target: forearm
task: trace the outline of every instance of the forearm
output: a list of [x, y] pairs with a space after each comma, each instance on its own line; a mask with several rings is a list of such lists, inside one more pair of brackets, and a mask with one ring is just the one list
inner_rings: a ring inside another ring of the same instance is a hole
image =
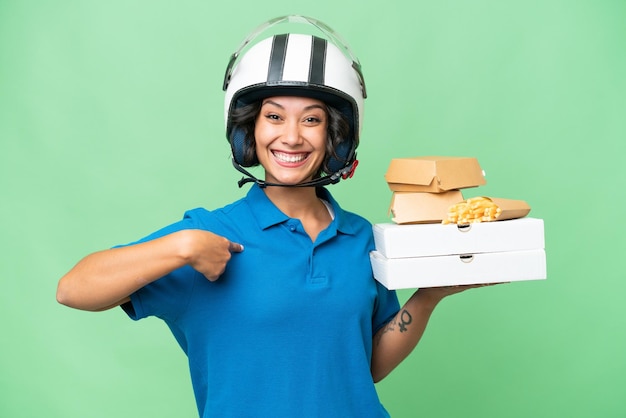
[[423, 335], [431, 315], [441, 298], [418, 290], [405, 304], [394, 318], [374, 336], [371, 368], [374, 381], [380, 381], [408, 356], [418, 343]]
[[96, 311], [107, 309], [118, 305], [127, 300], [132, 293], [149, 283], [161, 277], [186, 263], [185, 255], [182, 250], [186, 232], [180, 231], [155, 240], [130, 246], [105, 250], [91, 254], [81, 260], [64, 276], [59, 281], [57, 292], [57, 300], [64, 305], [83, 310]]

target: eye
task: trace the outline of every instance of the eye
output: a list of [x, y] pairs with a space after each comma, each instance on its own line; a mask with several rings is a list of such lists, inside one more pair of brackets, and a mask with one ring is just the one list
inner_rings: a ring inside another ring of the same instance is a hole
[[279, 115], [273, 113], [269, 113], [265, 115], [266, 118], [273, 121], [277, 121], [281, 119]]
[[316, 125], [324, 122], [324, 118], [323, 117], [315, 116], [309, 116], [305, 118], [304, 117], [304, 122], [311, 125]]

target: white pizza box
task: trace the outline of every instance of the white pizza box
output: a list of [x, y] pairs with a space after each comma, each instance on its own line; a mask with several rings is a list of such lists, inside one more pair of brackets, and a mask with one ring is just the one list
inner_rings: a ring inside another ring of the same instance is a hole
[[546, 257], [544, 248], [531, 250], [455, 255], [390, 259], [385, 257], [377, 251], [371, 251], [370, 256], [374, 278], [390, 290], [398, 289], [431, 287], [494, 283], [546, 279]]
[[515, 251], [539, 249], [545, 248], [544, 231], [544, 223], [542, 219], [528, 217], [508, 220], [476, 223], [466, 225], [446, 224], [417, 224], [401, 225], [393, 223], [374, 224], [373, 231], [376, 249], [383, 257], [390, 258], [419, 257], [444, 255]]

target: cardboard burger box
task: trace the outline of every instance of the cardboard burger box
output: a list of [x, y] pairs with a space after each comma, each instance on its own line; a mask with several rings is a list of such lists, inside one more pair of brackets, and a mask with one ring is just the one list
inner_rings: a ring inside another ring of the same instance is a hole
[[446, 192], [439, 193], [421, 192], [394, 192], [388, 213], [391, 217], [392, 221], [398, 224], [425, 223], [440, 223], [447, 217], [448, 209], [453, 205], [464, 200], [461, 190], [453, 190]]
[[466, 157], [455, 157], [427, 156], [425, 157], [397, 158], [391, 161], [385, 176], [390, 189], [395, 192], [425, 192], [438, 193], [465, 188], [474, 187], [486, 184], [483, 171], [476, 158]]
[[546, 279], [546, 262], [543, 219], [521, 218], [501, 221], [475, 223], [467, 225], [417, 224], [413, 225], [377, 224], [373, 226], [376, 249], [370, 255], [374, 276], [383, 285], [390, 289], [414, 288]]

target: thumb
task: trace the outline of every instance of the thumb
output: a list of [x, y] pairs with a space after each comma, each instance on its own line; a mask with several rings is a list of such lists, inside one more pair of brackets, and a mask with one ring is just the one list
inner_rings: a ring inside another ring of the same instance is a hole
[[238, 253], [243, 251], [244, 249], [243, 245], [233, 242], [229, 242], [229, 250], [232, 254], [232, 252], [236, 252]]

